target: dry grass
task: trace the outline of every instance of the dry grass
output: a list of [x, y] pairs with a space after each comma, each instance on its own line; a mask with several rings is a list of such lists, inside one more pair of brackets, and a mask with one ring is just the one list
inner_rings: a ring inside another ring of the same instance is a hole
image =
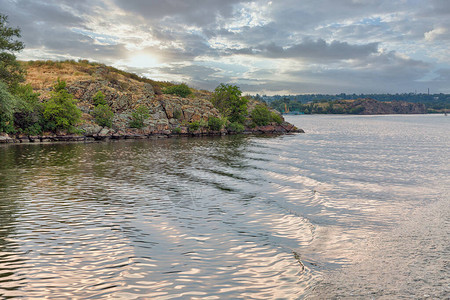
[[35, 91], [45, 91], [52, 87], [56, 82], [58, 78], [65, 81], [69, 84], [78, 81], [91, 79], [92, 76], [80, 69], [80, 65], [66, 62], [58, 62], [48, 61], [44, 62], [40, 61], [31, 61], [22, 63], [27, 72], [26, 83], [31, 85]]
[[[47, 97], [58, 78], [65, 81], [69, 86], [73, 83], [81, 81], [94, 81], [105, 80], [116, 86], [123, 91], [133, 86], [139, 86], [147, 83], [152, 85], [156, 95], [162, 95], [162, 89], [174, 85], [174, 83], [163, 81], [156, 81], [146, 78], [106, 65], [85, 60], [73, 61], [75, 60], [59, 61], [54, 61], [49, 60], [45, 61], [33, 61], [21, 62], [22, 66], [27, 70], [26, 83], [31, 85], [34, 90], [40, 93], [43, 98]], [[205, 98], [212, 93], [206, 91], [201, 91], [192, 89], [195, 96]]]

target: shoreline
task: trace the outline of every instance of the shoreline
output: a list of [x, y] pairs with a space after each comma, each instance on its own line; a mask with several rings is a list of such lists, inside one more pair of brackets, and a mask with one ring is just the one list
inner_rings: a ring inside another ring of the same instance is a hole
[[132, 133], [127, 134], [119, 133], [108, 134], [104, 135], [100, 134], [83, 135], [71, 134], [61, 134], [32, 136], [20, 135], [0, 135], [0, 144], [5, 144], [9, 145], [18, 144], [42, 144], [66, 142], [95, 142], [110, 141], [127, 140], [150, 139], [176, 138], [181, 137], [189, 138], [213, 136], [219, 136], [243, 134], [246, 135], [261, 135], [265, 134], [270, 135], [280, 135], [296, 133], [304, 133], [304, 129], [299, 129], [290, 123], [289, 125], [272, 125], [260, 126], [253, 128], [248, 128], [240, 133], [232, 132], [224, 130], [222, 131], [204, 131], [200, 130], [195, 132], [187, 133], [174, 133], [167, 130], [149, 133], [148, 134]]

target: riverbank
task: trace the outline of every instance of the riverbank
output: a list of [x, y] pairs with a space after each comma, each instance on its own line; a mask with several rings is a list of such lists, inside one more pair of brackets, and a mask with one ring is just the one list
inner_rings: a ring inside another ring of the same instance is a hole
[[131, 132], [119, 132], [109, 133], [109, 131], [103, 132], [101, 131], [96, 134], [83, 135], [69, 134], [55, 134], [34, 136], [20, 135], [15, 135], [11, 136], [6, 134], [0, 134], [0, 144], [34, 143], [46, 143], [69, 142], [88, 142], [99, 141], [120, 140], [143, 139], [155, 139], [164, 138], [187, 137], [220, 136], [238, 134], [251, 134], [255, 135], [262, 134], [279, 134], [304, 133], [304, 130], [300, 129], [289, 123], [285, 122], [284, 124], [274, 125], [258, 126], [254, 128], [247, 128], [242, 133], [238, 133], [225, 130], [218, 131], [198, 130], [193, 132], [189, 132], [185, 128], [184, 132], [178, 133], [166, 130], [148, 133], [140, 133], [139, 131]]

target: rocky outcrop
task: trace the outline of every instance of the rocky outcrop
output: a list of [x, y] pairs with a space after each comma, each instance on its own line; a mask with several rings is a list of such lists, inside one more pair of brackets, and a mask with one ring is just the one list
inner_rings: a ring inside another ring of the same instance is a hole
[[283, 122], [282, 124], [277, 124], [262, 126], [258, 126], [254, 128], [250, 128], [245, 131], [245, 133], [262, 134], [276, 134], [297, 133], [304, 133], [304, 131], [287, 122]]
[[[16, 136], [0, 135], [0, 143], [29, 142], [80, 141], [90, 141], [112, 139], [153, 138], [180, 136], [224, 135], [225, 134], [234, 134], [224, 129], [218, 132], [211, 131], [203, 127], [193, 132], [188, 130], [189, 124], [193, 122], [206, 123], [210, 117], [221, 117], [218, 111], [209, 100], [211, 93], [203, 91], [195, 91], [193, 95], [186, 98], [161, 93], [161, 87], [152, 85], [152, 81], [99, 64], [63, 63], [48, 64], [28, 65], [27, 83], [31, 84], [34, 90], [39, 93], [42, 101], [51, 97], [50, 91], [58, 77], [67, 83], [67, 89], [77, 101], [78, 106], [82, 112], [82, 121], [77, 128], [81, 134], [77, 135], [60, 133], [56, 134], [48, 133], [41, 136]], [[112, 128], [102, 127], [96, 124], [93, 116], [94, 105], [93, 98], [100, 90], [105, 96], [105, 100], [114, 113]], [[244, 133], [274, 133], [303, 132], [288, 123], [284, 123], [252, 128], [247, 128]], [[134, 111], [141, 106], [148, 107], [149, 117], [145, 119], [143, 128], [137, 129], [129, 126]], [[249, 105], [249, 112], [258, 103], [251, 101]]]

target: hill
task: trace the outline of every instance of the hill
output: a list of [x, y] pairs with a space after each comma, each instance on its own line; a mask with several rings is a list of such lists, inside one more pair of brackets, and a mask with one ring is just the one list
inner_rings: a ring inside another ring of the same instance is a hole
[[[298, 130], [280, 118], [278, 124], [271, 122], [264, 123], [273, 127], [258, 126], [252, 121], [251, 112], [259, 103], [251, 99], [247, 102], [249, 113], [246, 117], [245, 127], [227, 126], [231, 125], [211, 102], [212, 92], [193, 89], [183, 85], [178, 85], [168, 82], [155, 81], [102, 64], [85, 61], [30, 61], [20, 63], [26, 72], [26, 83], [32, 87], [33, 91], [39, 93], [39, 101], [47, 104], [54, 94], [55, 83], [60, 81], [65, 83], [64, 89], [74, 98], [76, 105], [81, 111], [81, 120], [76, 125], [75, 136], [66, 130], [58, 130], [54, 132], [45, 132], [38, 137], [33, 137], [19, 130], [15, 135], [16, 140], [22, 141], [68, 140], [62, 136], [72, 136], [76, 140], [90, 138], [94, 139], [123, 138], [143, 138], [153, 136], [192, 135], [223, 134], [235, 133], [240, 131], [253, 132], [277, 132], [281, 133]], [[111, 111], [111, 123], [99, 122], [96, 116], [97, 103], [95, 99], [98, 92], [104, 97], [104, 109]], [[188, 94], [181, 96], [177, 95], [176, 88], [184, 87]], [[136, 118], [140, 118], [140, 126], [133, 125]]]

